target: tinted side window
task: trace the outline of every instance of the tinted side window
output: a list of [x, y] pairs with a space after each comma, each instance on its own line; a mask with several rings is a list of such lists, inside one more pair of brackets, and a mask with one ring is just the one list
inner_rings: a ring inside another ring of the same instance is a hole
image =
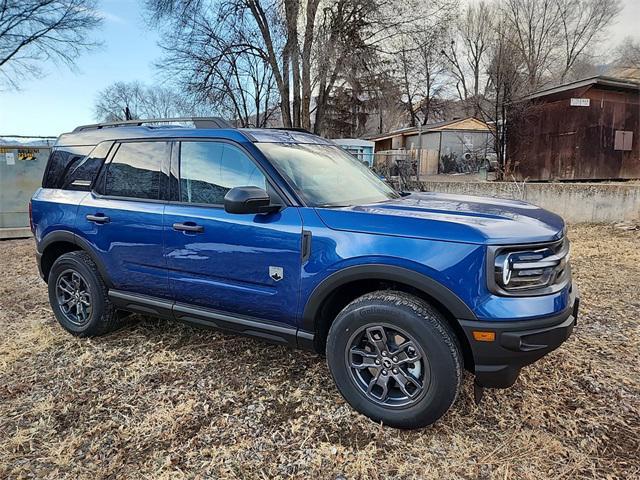
[[85, 158], [92, 150], [94, 146], [78, 146], [72, 147], [60, 146], [53, 149], [50, 155], [42, 184], [44, 188], [61, 188], [65, 182], [66, 175]]
[[113, 159], [109, 165], [105, 178], [104, 194], [109, 195], [136, 198], [160, 199], [160, 182], [162, 165], [164, 161], [168, 161], [170, 150], [170, 143], [159, 141], [157, 142], [129, 142], [120, 144]]
[[266, 190], [266, 179], [254, 162], [240, 149], [232, 145], [213, 142], [182, 142], [180, 157], [180, 199], [184, 202], [220, 205], [224, 203], [224, 197], [231, 188], [242, 186], [257, 186]]
[[71, 190], [89, 190], [113, 143], [114, 142], [102, 142], [88, 155], [75, 164], [72, 168], [70, 168], [62, 186], [63, 188]]

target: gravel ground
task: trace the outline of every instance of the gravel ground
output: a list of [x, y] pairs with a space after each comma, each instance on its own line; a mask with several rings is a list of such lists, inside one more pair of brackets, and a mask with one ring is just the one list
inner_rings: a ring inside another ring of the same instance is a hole
[[562, 348], [526, 370], [512, 389], [488, 391], [480, 407], [473, 404], [471, 376], [466, 375], [463, 393], [449, 413], [433, 427], [409, 433], [382, 427], [351, 411], [331, 383], [325, 362], [320, 356], [184, 325], [145, 318], [105, 338], [86, 340], [73, 338], [58, 327], [47, 302], [45, 287], [36, 273], [33, 240], [0, 242], [0, 419], [0, 478], [263, 478], [286, 477], [325, 478], [521, 478], [640, 478], [640, 330], [640, 231], [623, 232], [608, 226], [581, 226], [572, 228], [574, 273], [583, 295], [581, 319], [574, 335]]

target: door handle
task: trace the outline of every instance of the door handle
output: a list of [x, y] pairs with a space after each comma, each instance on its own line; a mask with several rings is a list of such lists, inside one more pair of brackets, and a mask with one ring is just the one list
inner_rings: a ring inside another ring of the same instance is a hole
[[198, 225], [192, 222], [187, 222], [185, 223], [173, 223], [173, 229], [178, 231], [182, 231], [196, 233], [203, 233], [205, 228], [201, 225]]
[[109, 223], [111, 218], [102, 214], [98, 214], [94, 215], [89, 214], [85, 216], [88, 221], [100, 224]]

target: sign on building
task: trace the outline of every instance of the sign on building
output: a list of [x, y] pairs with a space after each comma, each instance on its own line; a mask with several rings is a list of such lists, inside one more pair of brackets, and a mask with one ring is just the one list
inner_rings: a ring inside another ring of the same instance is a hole
[[590, 105], [590, 99], [588, 98], [571, 98], [570, 101], [570, 106], [589, 107]]

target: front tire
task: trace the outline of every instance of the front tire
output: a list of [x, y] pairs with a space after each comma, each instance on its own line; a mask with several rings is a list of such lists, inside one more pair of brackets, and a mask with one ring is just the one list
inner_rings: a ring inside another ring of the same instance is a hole
[[120, 326], [116, 310], [108, 298], [108, 290], [95, 264], [89, 255], [83, 251], [74, 251], [62, 255], [54, 262], [48, 277], [48, 289], [50, 305], [60, 325], [71, 334], [82, 337], [89, 337], [98, 336], [114, 330]]
[[425, 301], [401, 291], [377, 291], [365, 295], [352, 302], [340, 312], [330, 329], [327, 341], [327, 359], [331, 373], [341, 394], [353, 408], [375, 421], [397, 428], [418, 428], [431, 425], [444, 415], [455, 401], [462, 381], [462, 358], [456, 337], [441, 314]]

